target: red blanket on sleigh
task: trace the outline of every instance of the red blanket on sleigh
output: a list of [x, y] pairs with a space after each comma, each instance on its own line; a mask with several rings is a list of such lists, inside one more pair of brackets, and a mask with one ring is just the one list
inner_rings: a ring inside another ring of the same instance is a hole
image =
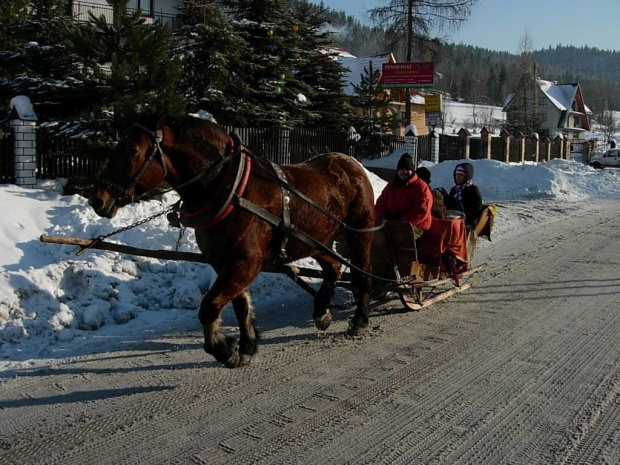
[[421, 263], [430, 263], [445, 252], [449, 252], [463, 264], [460, 271], [464, 271], [469, 268], [467, 248], [467, 237], [468, 233], [465, 223], [462, 219], [447, 220], [437, 219], [433, 218], [430, 229], [425, 232], [417, 241], [418, 253], [418, 257]]

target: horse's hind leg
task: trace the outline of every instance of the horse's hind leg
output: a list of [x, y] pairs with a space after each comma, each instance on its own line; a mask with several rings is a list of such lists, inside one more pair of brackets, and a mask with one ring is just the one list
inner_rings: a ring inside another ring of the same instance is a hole
[[317, 295], [314, 300], [314, 304], [313, 319], [318, 330], [326, 330], [329, 326], [332, 320], [330, 308], [330, 304], [334, 294], [335, 285], [340, 276], [340, 263], [333, 259], [326, 256], [317, 256], [316, 259], [323, 271], [323, 281]]
[[[351, 270], [353, 288], [357, 289], [357, 304], [356, 309], [348, 328], [347, 334], [351, 336], [359, 335], [361, 331], [367, 328], [369, 320], [369, 305], [372, 280], [369, 276], [353, 268]], [[362, 270], [369, 273], [371, 271], [370, 250], [373, 236], [372, 233], [349, 233], [346, 238], [349, 245], [351, 263]]]
[[258, 349], [259, 333], [255, 320], [249, 292], [245, 289], [241, 294], [233, 299], [232, 303], [239, 325], [240, 332], [239, 347], [239, 361], [238, 366], [243, 366], [249, 364], [251, 359], [256, 353]]

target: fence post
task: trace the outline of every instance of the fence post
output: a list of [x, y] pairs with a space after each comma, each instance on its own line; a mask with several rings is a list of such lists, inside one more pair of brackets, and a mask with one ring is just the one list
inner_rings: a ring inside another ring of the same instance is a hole
[[504, 160], [505, 164], [510, 162], [510, 140], [511, 136], [510, 132], [506, 129], [505, 128], [501, 131], [500, 136], [502, 137], [504, 144], [504, 155], [505, 159]]
[[563, 158], [563, 141], [564, 137], [560, 134], [559, 134], [555, 137], [554, 141], [554, 145], [557, 150], [557, 154], [555, 154], [557, 158]]
[[545, 143], [545, 150], [544, 157], [544, 161], [549, 161], [551, 158], [551, 151], [552, 143], [550, 138], [549, 137], [545, 137], [544, 139]]
[[520, 131], [518, 135], [519, 139], [519, 153], [520, 151], [519, 158], [519, 162], [524, 164], [525, 160], [525, 139], [526, 139], [525, 135], [521, 132]]
[[406, 152], [410, 154], [414, 161], [414, 165], [416, 169], [418, 165], [417, 146], [418, 132], [416, 126], [410, 123], [405, 129], [405, 133], [404, 137], [405, 141], [405, 148]]
[[9, 119], [14, 135], [14, 144], [13, 151], [14, 155], [15, 183], [21, 186], [33, 188], [36, 186], [36, 122], [38, 119], [34, 111], [29, 98], [25, 96], [15, 96], [10, 103], [11, 111], [10, 109]]
[[431, 161], [436, 164], [438, 164], [440, 160], [439, 159], [439, 136], [437, 132], [433, 129], [431, 132], [430, 137], [430, 142], [431, 146], [430, 147]]
[[535, 163], [538, 163], [539, 161], [540, 145], [540, 141], [539, 134], [535, 132], [534, 131], [531, 135], [532, 141], [533, 139], [534, 148], [533, 159]]
[[458, 132], [458, 134], [462, 141], [463, 157], [463, 158], [468, 159], [470, 158], [470, 139], [471, 135], [470, 131], [465, 128], [461, 128]]
[[572, 139], [571, 139], [567, 137], [564, 141], [564, 157], [566, 160], [570, 160], [571, 158], [571, 151]]
[[480, 134], [483, 142], [483, 158], [491, 159], [492, 134], [487, 127], [483, 127]]

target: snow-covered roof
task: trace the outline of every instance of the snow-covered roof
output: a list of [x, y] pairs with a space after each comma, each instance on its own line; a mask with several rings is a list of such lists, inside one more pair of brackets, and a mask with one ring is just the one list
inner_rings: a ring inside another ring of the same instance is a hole
[[416, 91], [410, 91], [410, 101], [412, 104], [421, 105], [425, 105], [425, 97]]
[[338, 58], [342, 57], [345, 58], [357, 58], [353, 54], [343, 49], [336, 47], [321, 46], [317, 49], [319, 53], [327, 55], [334, 55]]
[[539, 79], [538, 84], [540, 89], [559, 110], [564, 111], [570, 109], [576, 93], [577, 88], [577, 84], [557, 84], [553, 82]]
[[[565, 111], [570, 110], [572, 104], [576, 97], [577, 88], [579, 87], [579, 83], [559, 84], [547, 80], [537, 79], [538, 85], [543, 94], [547, 96], [554, 106], [561, 111]], [[510, 104], [515, 94], [511, 94], [507, 96], [504, 105], [504, 110]], [[584, 103], [584, 112], [587, 114], [592, 114], [592, 112]]]
[[372, 63], [373, 70], [382, 70], [382, 64], [390, 62], [393, 58], [391, 53], [387, 54], [362, 57], [350, 57], [342, 56], [338, 58], [344, 68], [348, 70], [343, 77], [344, 83], [343, 91], [346, 95], [351, 96], [355, 94], [353, 85], [358, 86], [361, 82], [361, 77], [364, 73], [364, 68], [369, 66], [369, 63]]

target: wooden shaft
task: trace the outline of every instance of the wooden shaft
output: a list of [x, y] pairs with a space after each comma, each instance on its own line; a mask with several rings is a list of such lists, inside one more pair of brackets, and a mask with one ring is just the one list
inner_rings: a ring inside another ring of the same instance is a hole
[[[189, 252], [181, 252], [166, 250], [152, 250], [132, 247], [103, 241], [100, 241], [91, 246], [95, 249], [104, 250], [159, 259], [185, 261], [205, 263], [207, 262], [202, 254]], [[88, 247], [93, 243], [93, 239], [88, 239], [47, 235], [40, 235], [40, 242], [68, 245], [75, 245], [83, 248]]]

